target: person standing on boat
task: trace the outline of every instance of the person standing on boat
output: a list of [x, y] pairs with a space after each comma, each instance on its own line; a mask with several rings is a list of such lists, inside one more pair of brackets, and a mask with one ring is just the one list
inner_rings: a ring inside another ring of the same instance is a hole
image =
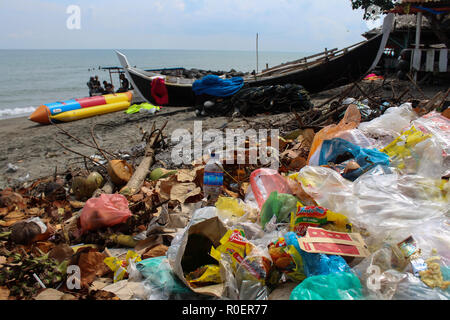
[[95, 93], [97, 93], [101, 94], [103, 91], [103, 89], [99, 80], [98, 76], [96, 75], [94, 79], [94, 87]]
[[96, 92], [95, 87], [95, 82], [94, 77], [90, 77], [90, 79], [88, 83], [87, 81], [87, 85], [89, 89], [89, 96], [94, 96], [92, 95]]
[[123, 92], [127, 92], [129, 89], [129, 82], [128, 80], [123, 73], [121, 74], [120, 74], [121, 86], [117, 91], [117, 93]]

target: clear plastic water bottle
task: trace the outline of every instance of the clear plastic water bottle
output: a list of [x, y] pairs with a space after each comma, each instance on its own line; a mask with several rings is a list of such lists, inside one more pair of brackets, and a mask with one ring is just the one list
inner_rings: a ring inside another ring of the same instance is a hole
[[214, 205], [220, 195], [222, 191], [223, 185], [223, 175], [224, 175], [222, 167], [220, 163], [219, 155], [216, 155], [215, 152], [211, 152], [210, 158], [205, 167], [204, 173], [203, 186], [204, 195], [207, 200], [207, 206]]

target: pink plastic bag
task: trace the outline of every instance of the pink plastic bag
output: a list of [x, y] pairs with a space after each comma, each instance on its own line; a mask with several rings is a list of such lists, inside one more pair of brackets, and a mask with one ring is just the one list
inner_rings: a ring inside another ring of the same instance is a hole
[[256, 200], [260, 209], [266, 200], [273, 191], [278, 191], [276, 192], [282, 193], [293, 194], [286, 180], [276, 170], [264, 168], [254, 170], [250, 176], [250, 182], [253, 193]]
[[128, 201], [123, 195], [117, 194], [103, 194], [98, 198], [92, 198], [87, 201], [81, 213], [80, 218], [81, 227], [83, 232], [90, 230], [95, 230], [100, 228], [113, 226], [125, 222], [132, 214], [128, 207]]

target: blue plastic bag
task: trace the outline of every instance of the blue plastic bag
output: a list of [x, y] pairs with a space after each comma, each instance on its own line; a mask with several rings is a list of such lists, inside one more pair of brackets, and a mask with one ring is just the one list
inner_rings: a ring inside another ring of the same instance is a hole
[[346, 272], [350, 272], [351, 270], [347, 263], [341, 256], [335, 255], [330, 255], [315, 253], [309, 253], [302, 250], [299, 245], [297, 236], [295, 232], [290, 232], [284, 235], [287, 246], [288, 245], [293, 245], [300, 254], [302, 258], [303, 263], [303, 267], [306, 277], [321, 275], [327, 275], [333, 273]]
[[362, 286], [359, 279], [353, 273], [345, 272], [335, 273], [327, 275], [314, 276], [306, 279], [296, 287], [291, 293], [290, 300], [359, 300], [363, 299]]
[[386, 154], [375, 149], [366, 149], [360, 147], [340, 138], [336, 138], [323, 141], [319, 156], [319, 165], [328, 165], [330, 162], [336, 164], [342, 161], [337, 162], [338, 158], [346, 155], [346, 158], [352, 159], [356, 161], [360, 167], [356, 170], [347, 173], [343, 173], [342, 176], [347, 179], [353, 181], [364, 173], [378, 165], [389, 166], [389, 156]]

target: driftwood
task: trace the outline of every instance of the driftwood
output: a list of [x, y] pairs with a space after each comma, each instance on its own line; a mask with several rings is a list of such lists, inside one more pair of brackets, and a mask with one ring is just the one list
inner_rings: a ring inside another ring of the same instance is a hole
[[110, 179], [109, 178], [102, 188], [98, 188], [93, 194], [92, 197], [98, 197], [102, 194], [112, 194], [114, 191], [115, 186], [114, 185]]
[[140, 189], [145, 179], [148, 174], [150, 168], [154, 161], [155, 149], [156, 144], [158, 143], [163, 131], [168, 122], [167, 120], [161, 128], [162, 129], [153, 130], [147, 140], [147, 144], [145, 150], [145, 154], [143, 159], [138, 167], [125, 187], [123, 187], [120, 191], [121, 194], [130, 196], [136, 194]]

